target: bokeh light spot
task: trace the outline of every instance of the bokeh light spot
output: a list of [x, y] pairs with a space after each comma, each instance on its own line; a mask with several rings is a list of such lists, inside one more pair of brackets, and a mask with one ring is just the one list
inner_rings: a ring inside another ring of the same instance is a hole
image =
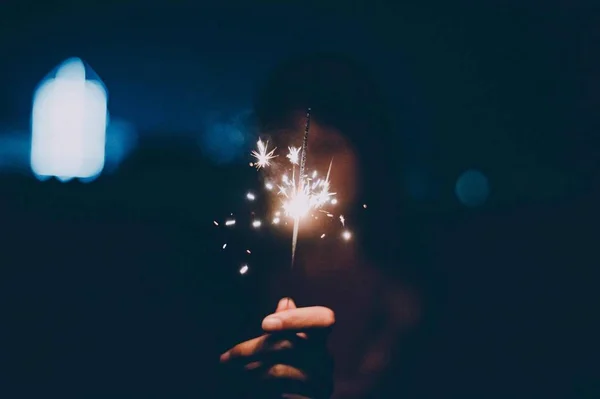
[[474, 207], [480, 206], [484, 204], [488, 198], [490, 191], [489, 183], [487, 177], [481, 172], [473, 168], [462, 173], [456, 182], [455, 193], [460, 202], [465, 206]]
[[87, 78], [85, 64], [78, 58], [72, 58], [60, 65], [54, 76], [44, 81], [35, 92], [32, 115], [31, 168], [37, 177], [53, 176], [64, 182], [73, 178], [92, 179], [102, 172], [105, 162], [105, 146], [107, 119], [107, 93], [101, 81]]

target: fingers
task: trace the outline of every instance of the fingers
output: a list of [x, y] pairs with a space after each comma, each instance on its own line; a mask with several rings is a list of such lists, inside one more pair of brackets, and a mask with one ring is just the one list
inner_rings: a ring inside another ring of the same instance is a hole
[[262, 323], [262, 327], [265, 332], [292, 331], [299, 331], [315, 329], [327, 329], [333, 326], [335, 322], [335, 316], [333, 311], [328, 308], [320, 306], [297, 308], [280, 311], [265, 318]]
[[307, 374], [303, 371], [297, 368], [290, 365], [284, 364], [274, 364], [267, 369], [265, 375], [266, 378], [286, 379], [290, 379], [305, 382], [308, 378]]
[[271, 353], [284, 351], [292, 349], [297, 345], [298, 338], [292, 335], [285, 336], [281, 335], [274, 337], [270, 335], [263, 335], [263, 336], [248, 340], [237, 345], [221, 355], [220, 359], [221, 363], [240, 360], [238, 361], [248, 362], [265, 355]]
[[265, 383], [264, 387], [272, 394], [265, 396], [270, 397], [296, 399], [321, 398], [330, 398], [333, 392], [333, 385], [331, 381], [331, 375], [328, 375], [323, 379], [310, 373], [305, 369], [285, 364], [274, 364], [268, 368], [262, 376]]
[[292, 299], [288, 297], [286, 298], [282, 298], [279, 302], [276, 309], [275, 313], [277, 313], [286, 310], [295, 309], [296, 307], [295, 303], [294, 303], [293, 299]]
[[[226, 362], [234, 358], [243, 358], [247, 359], [257, 355], [263, 352], [279, 351], [292, 348], [295, 344], [296, 338], [307, 339], [306, 335], [301, 331], [317, 330], [321, 330], [326, 333], [321, 335], [325, 338], [329, 329], [335, 322], [335, 316], [332, 310], [325, 307], [320, 306], [301, 308], [295, 308], [295, 304], [292, 299], [284, 298], [278, 304], [276, 312], [263, 320], [262, 326], [266, 333], [281, 333], [273, 335], [266, 335], [249, 340], [241, 343], [232, 348], [221, 356], [221, 362]], [[290, 336], [287, 334], [281, 334], [288, 332], [299, 332]], [[316, 337], [322, 334], [315, 334]]]
[[241, 343], [237, 345], [230, 349], [226, 352], [221, 355], [220, 360], [222, 363], [228, 361], [232, 359], [243, 357], [249, 357], [255, 354], [261, 350], [264, 346], [267, 338], [267, 336], [261, 336]]

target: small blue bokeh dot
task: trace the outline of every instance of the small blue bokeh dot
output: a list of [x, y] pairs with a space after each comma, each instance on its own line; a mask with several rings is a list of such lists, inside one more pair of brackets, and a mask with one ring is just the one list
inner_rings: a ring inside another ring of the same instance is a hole
[[469, 169], [461, 174], [456, 183], [455, 189], [455, 193], [460, 202], [464, 205], [470, 207], [475, 207], [483, 205], [489, 197], [490, 187], [487, 177], [480, 171], [473, 169]]

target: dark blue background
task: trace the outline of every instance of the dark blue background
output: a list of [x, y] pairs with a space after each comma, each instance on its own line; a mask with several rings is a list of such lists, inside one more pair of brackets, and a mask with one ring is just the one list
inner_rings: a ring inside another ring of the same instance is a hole
[[[409, 275], [418, 283], [427, 305], [413, 356], [394, 382], [407, 397], [499, 396], [528, 397], [594, 397], [591, 364], [596, 264], [598, 157], [599, 56], [598, 6], [592, 2], [426, 2], [419, 6], [387, 5], [377, 2], [348, 6], [301, 3], [246, 5], [228, 3], [212, 8], [189, 2], [46, 2], [20, 1], [0, 4], [0, 136], [27, 138], [32, 95], [37, 84], [64, 59], [76, 55], [88, 63], [108, 87], [110, 116], [129, 122], [138, 134], [137, 145], [112, 174], [105, 174], [91, 184], [39, 182], [29, 175], [26, 165], [5, 171], [0, 182], [2, 351], [6, 366], [0, 377], [4, 397], [30, 397], [41, 393], [72, 397], [195, 397], [211, 388], [213, 363], [221, 350], [239, 338], [235, 327], [263, 313], [260, 273], [245, 282], [236, 275], [237, 260], [224, 260], [213, 251], [219, 241], [211, 228], [212, 220], [236, 207], [237, 192], [254, 183], [242, 144], [230, 155], [210, 149], [230, 150], [228, 129], [239, 130], [248, 146], [255, 140], [243, 117], [253, 110], [254, 94], [273, 66], [295, 54], [332, 49], [353, 55], [369, 66], [390, 99], [396, 130], [383, 154], [403, 159], [396, 183], [406, 194], [416, 265]], [[490, 196], [481, 207], [464, 208], [454, 195], [458, 175], [471, 167], [482, 171], [489, 180]]]

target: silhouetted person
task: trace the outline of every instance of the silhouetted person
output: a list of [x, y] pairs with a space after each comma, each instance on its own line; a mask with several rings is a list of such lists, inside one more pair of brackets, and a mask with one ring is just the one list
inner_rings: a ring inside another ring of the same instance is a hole
[[[329, 327], [335, 313], [336, 324], [330, 336], [329, 348], [335, 362], [335, 398], [364, 398], [373, 395], [381, 398], [380, 386], [384, 376], [397, 356], [401, 335], [417, 323], [419, 308], [416, 292], [396, 279], [390, 279], [388, 271], [402, 270], [401, 257], [397, 250], [402, 237], [395, 225], [401, 201], [397, 161], [387, 156], [393, 143], [393, 133], [385, 100], [366, 70], [348, 58], [327, 54], [316, 54], [288, 61], [276, 69], [265, 83], [257, 99], [256, 110], [260, 133], [269, 135], [277, 147], [298, 146], [301, 141], [307, 107], [312, 107], [312, 116], [307, 164], [310, 170], [327, 170], [332, 158], [331, 186], [338, 199], [335, 212], [344, 215], [357, 226], [354, 239], [347, 241], [337, 238], [342, 231], [334, 228], [326, 233], [334, 238], [323, 240], [309, 226], [302, 230], [295, 267], [291, 277], [274, 273], [270, 292], [293, 296], [302, 305], [309, 307], [275, 313], [272, 317], [283, 317], [289, 312], [305, 312], [304, 327], [310, 330], [311, 324]], [[238, 356], [240, 371], [246, 366], [249, 378], [259, 386], [267, 386], [275, 380], [294, 381], [289, 387], [305, 386], [309, 397], [323, 397], [327, 390], [318, 391], [319, 386], [328, 386], [321, 369], [321, 379], [314, 378], [322, 364], [316, 362], [292, 363], [296, 357], [302, 357], [303, 346], [295, 347], [285, 340], [288, 335], [271, 334], [272, 329], [265, 329], [265, 336], [238, 345], [232, 350], [249, 356]], [[266, 340], [279, 341], [286, 350], [274, 360], [257, 348], [256, 343]], [[291, 393], [285, 384], [278, 384], [280, 391]], [[287, 303], [284, 298], [278, 310]], [[312, 342], [309, 333], [306, 342]], [[228, 363], [229, 354], [223, 359]]]

